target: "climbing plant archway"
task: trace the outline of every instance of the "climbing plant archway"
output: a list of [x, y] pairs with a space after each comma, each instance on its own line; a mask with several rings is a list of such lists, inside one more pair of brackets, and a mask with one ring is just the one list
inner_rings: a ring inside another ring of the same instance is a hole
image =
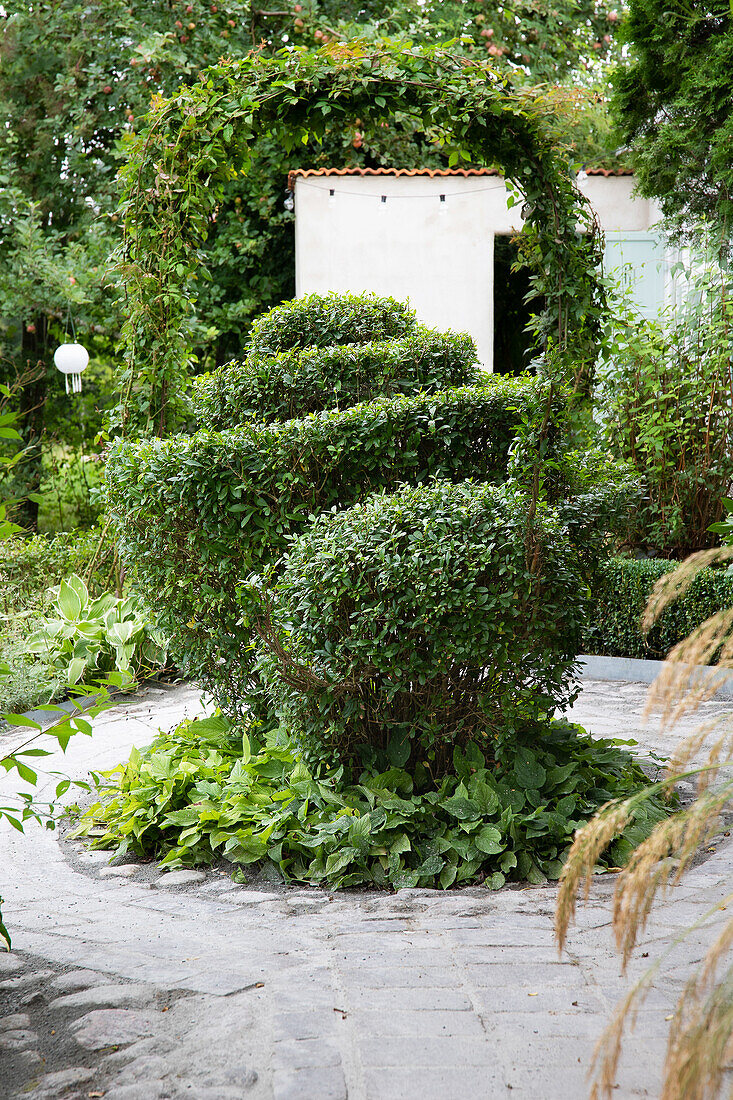
[[357, 116], [369, 127], [384, 119], [412, 126], [442, 143], [450, 167], [464, 161], [499, 167], [524, 196], [520, 255], [530, 269], [534, 292], [547, 304], [538, 322], [538, 333], [572, 364], [578, 384], [591, 370], [604, 298], [597, 274], [601, 240], [591, 209], [574, 185], [569, 167], [555, 146], [551, 116], [532, 92], [516, 90], [486, 64], [453, 54], [448, 47], [418, 48], [403, 44], [332, 43], [317, 51], [288, 49], [271, 58], [256, 54], [236, 62], [226, 60], [204, 72], [198, 84], [152, 106], [149, 127], [134, 139], [123, 175], [124, 256], [121, 267], [129, 304], [124, 333], [126, 357], [121, 376], [120, 431], [165, 434], [179, 422], [190, 357], [189, 325], [197, 280], [205, 277], [201, 248], [214, 224], [222, 187], [233, 175], [247, 169], [249, 149], [261, 134], [270, 133], [288, 150], [322, 136], [330, 126], [350, 127]]

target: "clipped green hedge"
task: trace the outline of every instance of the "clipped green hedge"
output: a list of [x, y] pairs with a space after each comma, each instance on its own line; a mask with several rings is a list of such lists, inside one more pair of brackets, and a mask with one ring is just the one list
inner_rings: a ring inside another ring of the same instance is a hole
[[334, 407], [348, 407], [381, 396], [419, 391], [432, 392], [476, 382], [479, 378], [475, 345], [468, 335], [436, 332], [419, 325], [414, 331], [397, 339], [290, 350], [267, 356], [251, 354], [243, 361], [234, 361], [196, 380], [192, 393], [193, 412], [198, 424], [211, 430], [222, 430], [253, 421], [285, 420]]
[[[108, 508], [116, 520], [120, 550], [128, 568], [134, 570], [158, 619], [173, 639], [172, 649], [181, 667], [212, 691], [224, 709], [236, 712], [239, 702], [255, 690], [247, 602], [241, 586], [251, 573], [262, 571], [285, 551], [290, 536], [300, 532], [314, 515], [336, 506], [345, 507], [383, 489], [394, 489], [402, 483], [420, 484], [436, 476], [456, 481], [472, 476], [479, 480], [502, 480], [519, 425], [544, 413], [547, 391], [541, 380], [488, 377], [479, 385], [434, 394], [385, 398], [342, 411], [327, 411], [302, 419], [268, 425], [254, 424], [220, 434], [200, 432], [190, 437], [116, 443], [106, 463]], [[560, 433], [568, 396], [555, 392], [550, 419], [550, 452]]]
[[399, 338], [414, 330], [416, 324], [414, 311], [406, 304], [391, 298], [370, 294], [354, 295], [333, 293], [325, 295], [313, 294], [278, 305], [255, 320], [251, 326], [249, 348], [250, 354], [264, 356], [295, 348], [326, 347], [341, 344], [357, 344]]
[[656, 559], [614, 558], [600, 566], [592, 592], [592, 601], [588, 624], [583, 640], [584, 652], [595, 654], [646, 659], [663, 659], [672, 647], [690, 634], [692, 630], [721, 609], [733, 606], [733, 576], [724, 569], [705, 568], [694, 579], [688, 591], [665, 610], [660, 620], [645, 637], [641, 631], [640, 620], [654, 584], [659, 577], [672, 571], [678, 563]]
[[[556, 517], [544, 508], [530, 521], [527, 494], [512, 486], [440, 481], [374, 497], [345, 511], [321, 515], [294, 543], [262, 615], [259, 666], [277, 717], [308, 763], [420, 768], [434, 778], [452, 769], [454, 747], [474, 743], [493, 760], [496, 737], [512, 736], [526, 721], [543, 719], [578, 695], [573, 673], [585, 603], [576, 553]], [[527, 542], [533, 545], [532, 568], [528, 567]]]

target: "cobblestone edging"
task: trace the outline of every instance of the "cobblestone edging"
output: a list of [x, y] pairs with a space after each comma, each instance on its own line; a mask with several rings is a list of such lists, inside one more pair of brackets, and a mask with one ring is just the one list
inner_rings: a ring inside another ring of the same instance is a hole
[[[599, 878], [570, 938], [570, 951], [559, 961], [552, 939], [555, 886], [486, 890], [338, 893], [277, 885], [238, 886], [216, 871], [161, 873], [151, 865], [107, 866], [105, 855], [77, 848], [71, 860], [55, 834], [31, 828], [27, 834], [0, 833], [1, 891], [15, 952], [0, 958], [0, 1096], [49, 1100], [104, 1095], [105, 1100], [260, 1100], [456, 1100], [499, 1097], [580, 1100], [588, 1094], [585, 1077], [595, 1041], [626, 983], [611, 945], [608, 924], [611, 877]], [[74, 738], [60, 767], [77, 774], [114, 765], [134, 744], [147, 744], [158, 725], [171, 726], [199, 705], [194, 689], [182, 687], [123, 706], [96, 719], [94, 739]], [[657, 1096], [669, 1013], [688, 971], [712, 932], [697, 932], [676, 954], [673, 968], [648, 999], [626, 1048], [618, 1097]], [[653, 961], [675, 932], [700, 916], [701, 906], [718, 904], [730, 887], [730, 848], [726, 843], [692, 873], [654, 918], [632, 977]], [[587, 684], [572, 716], [598, 734], [639, 735], [643, 692], [636, 684]], [[643, 743], [658, 753], [667, 744], [659, 733], [646, 733]]]

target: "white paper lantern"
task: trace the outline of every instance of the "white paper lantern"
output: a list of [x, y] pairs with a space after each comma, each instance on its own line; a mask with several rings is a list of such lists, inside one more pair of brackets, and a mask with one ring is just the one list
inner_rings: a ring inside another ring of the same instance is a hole
[[[58, 370], [66, 376], [66, 393], [72, 392], [77, 393], [81, 391], [81, 373], [86, 369], [89, 359], [88, 353], [84, 347], [76, 342], [59, 345], [54, 354], [54, 361]], [[71, 379], [71, 391], [69, 384]]]

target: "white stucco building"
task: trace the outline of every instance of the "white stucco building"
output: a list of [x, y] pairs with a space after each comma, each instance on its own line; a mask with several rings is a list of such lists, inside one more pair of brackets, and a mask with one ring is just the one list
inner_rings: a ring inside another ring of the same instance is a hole
[[[468, 332], [475, 338], [482, 366], [494, 370], [495, 330], [507, 308], [507, 287], [511, 280], [505, 244], [521, 227], [520, 202], [513, 206], [501, 175], [490, 169], [447, 171], [372, 169], [298, 170], [290, 174], [289, 185], [295, 196], [296, 294], [371, 291], [410, 301], [420, 321], [437, 328]], [[634, 176], [597, 171], [581, 175], [577, 183], [593, 205], [606, 236], [606, 270], [620, 275], [631, 289], [642, 312], [654, 316], [669, 293], [665, 250], [652, 226], [660, 219], [657, 207], [647, 200], [633, 197]]]

